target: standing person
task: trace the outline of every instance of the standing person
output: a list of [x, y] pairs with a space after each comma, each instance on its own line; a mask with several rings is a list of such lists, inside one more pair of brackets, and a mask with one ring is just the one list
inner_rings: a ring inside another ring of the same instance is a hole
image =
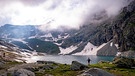
[[3, 56], [4, 58], [6, 55], [4, 51]]
[[90, 63], [91, 59], [89, 58], [87, 60], [88, 62], [88, 66]]

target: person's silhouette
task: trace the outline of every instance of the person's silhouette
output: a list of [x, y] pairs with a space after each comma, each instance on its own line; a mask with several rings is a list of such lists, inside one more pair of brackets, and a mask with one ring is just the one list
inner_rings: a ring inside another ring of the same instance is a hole
[[88, 62], [88, 66], [90, 63], [91, 59], [89, 58], [87, 60]]

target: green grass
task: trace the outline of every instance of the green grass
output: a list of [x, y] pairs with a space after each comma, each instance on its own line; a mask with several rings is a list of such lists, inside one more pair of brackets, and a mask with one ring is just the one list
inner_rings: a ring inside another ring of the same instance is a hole
[[70, 70], [70, 65], [61, 64], [55, 65], [53, 65], [57, 68], [49, 70], [44, 70], [44, 72], [40, 73], [42, 72], [38, 73], [40, 72], [36, 72], [36, 76], [42, 76], [46, 74], [57, 76], [77, 76], [79, 71], [74, 71]]
[[[114, 64], [106, 62], [102, 63], [92, 64], [88, 66], [91, 68], [99, 68], [104, 70], [115, 75], [116, 76], [135, 76], [135, 69], [120, 68], [116, 67]], [[44, 72], [36, 72], [36, 76], [43, 76], [47, 74], [47, 75], [62, 76], [76, 76], [84, 72], [82, 71], [74, 71], [70, 70], [70, 65], [59, 64], [57, 65], [53, 65], [57, 67], [57, 68], [49, 70], [44, 70]]]
[[[57, 76], [76, 76], [84, 72], [82, 71], [74, 71], [70, 70], [70, 65], [62, 64], [53, 64], [51, 65], [55, 67], [52, 69], [39, 71], [35, 71], [35, 75], [38, 76], [46, 76], [50, 75]], [[109, 62], [103, 62], [101, 63], [93, 64], [89, 65], [89, 68], [99, 68], [104, 70], [115, 75], [116, 76], [135, 76], [135, 69], [123, 68], [119, 68], [117, 67], [113, 64]], [[4, 67], [3, 70], [0, 71], [2, 73], [4, 69], [8, 69], [7, 68], [22, 64], [23, 63], [13, 62], [8, 62], [2, 67]]]
[[10, 42], [16, 45], [20, 48], [24, 49], [33, 50], [27, 46], [27, 45], [22, 42], [16, 41], [14, 41]]
[[123, 68], [119, 68], [114, 65], [115, 64], [105, 63], [100, 63], [96, 64], [89, 65], [90, 67], [99, 68], [100, 68], [109, 72], [115, 75], [116, 76], [135, 76], [135, 69]]

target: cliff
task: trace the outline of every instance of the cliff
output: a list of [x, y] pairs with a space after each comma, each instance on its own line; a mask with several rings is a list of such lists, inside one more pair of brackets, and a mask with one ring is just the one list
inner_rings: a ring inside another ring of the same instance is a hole
[[113, 27], [113, 39], [115, 39], [115, 43], [118, 43], [119, 47], [119, 51], [123, 52], [121, 51], [135, 50], [135, 33], [134, 35], [135, 31], [135, 7], [134, 3], [135, 5], [135, 0], [131, 2], [127, 7], [123, 8], [123, 11], [118, 15], [116, 19], [113, 23], [112, 25]]

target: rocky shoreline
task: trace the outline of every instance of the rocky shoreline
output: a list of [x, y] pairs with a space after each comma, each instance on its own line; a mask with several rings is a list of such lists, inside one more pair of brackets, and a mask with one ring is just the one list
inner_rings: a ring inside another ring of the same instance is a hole
[[[0, 76], [38, 76], [39, 73], [41, 76], [56, 76], [54, 75], [49, 74], [43, 72], [46, 70], [50, 70], [60, 68], [60, 67], [62, 64], [57, 63], [48, 61], [39, 61], [36, 63], [19, 63], [15, 62], [18, 64], [16, 64], [12, 67], [8, 67], [4, 68], [3, 66], [7, 64], [8, 62], [4, 62], [2, 64], [2, 61], [0, 65], [4, 65], [0, 67], [3, 68], [3, 74], [2, 72], [2, 68], [0, 71], [1, 72]], [[77, 76], [86, 76], [93, 75], [91, 76], [95, 75], [100, 76], [98, 75], [102, 76], [105, 75], [110, 76], [114, 76], [114, 75], [103, 70], [98, 68], [89, 68], [89, 66], [87, 66], [76, 61], [73, 61], [71, 65], [68, 65], [69, 66], [71, 67], [69, 68], [68, 69], [69, 73], [71, 70], [72, 72], [75, 71], [73, 72], [79, 71], [77, 72], [81, 71], [83, 72], [79, 74], [79, 72]], [[66, 67], [67, 65], [65, 64], [63, 64], [63, 68], [64, 66]], [[11, 62], [9, 62], [9, 63], [13, 63]], [[42, 75], [40, 74], [43, 73]], [[70, 76], [69, 74], [68, 76]]]
[[[117, 72], [121, 72], [121, 68], [124, 68], [124, 71], [127, 67], [127, 69], [126, 71], [130, 70], [135, 70], [133, 67], [135, 67], [135, 59], [131, 59], [123, 57], [118, 57], [116, 58], [115, 58], [113, 62], [100, 61], [100, 62], [96, 64], [86, 65], [83, 64], [76, 61], [72, 61], [72, 63], [71, 65], [65, 64], [61, 64], [50, 61], [38, 61], [35, 63], [28, 63], [12, 61], [7, 61], [1, 58], [0, 61], [0, 76], [127, 76], [122, 73], [120, 74], [122, 75], [117, 75]], [[135, 75], [134, 71], [133, 71], [133, 75]], [[127, 73], [130, 74], [130, 71]], [[123, 73], [123, 70], [122, 71]], [[132, 75], [132, 72], [131, 73]]]

